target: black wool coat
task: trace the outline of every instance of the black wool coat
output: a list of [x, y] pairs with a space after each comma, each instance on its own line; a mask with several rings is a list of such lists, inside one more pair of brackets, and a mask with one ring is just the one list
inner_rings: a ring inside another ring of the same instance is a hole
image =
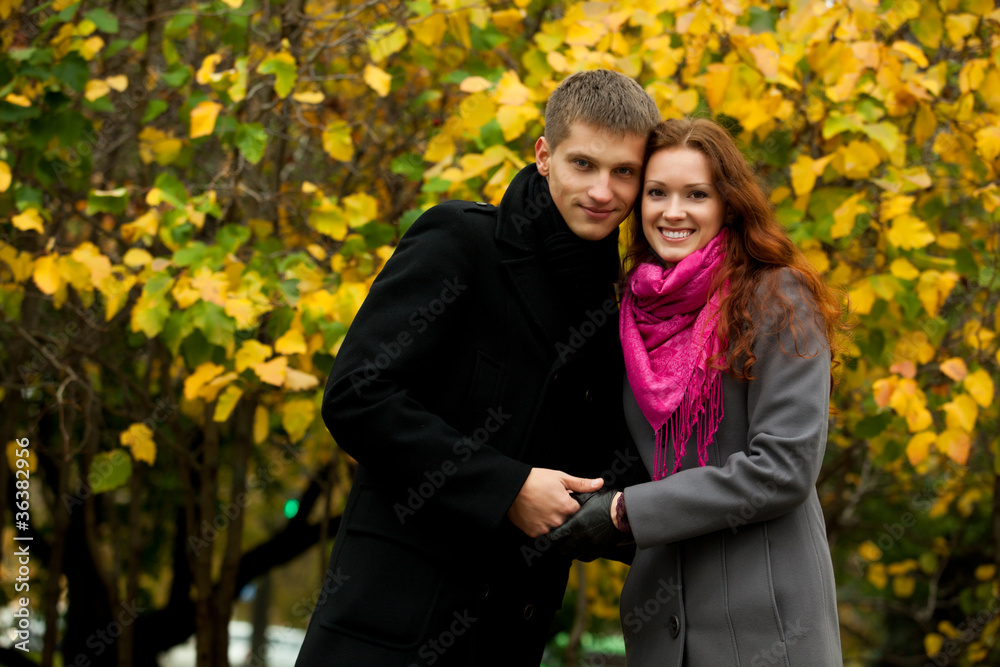
[[538, 666], [554, 615], [561, 605], [570, 562], [558, 557], [545, 538], [529, 539], [505, 517], [533, 465], [623, 484], [623, 476], [644, 473], [624, 422], [620, 390], [623, 365], [617, 331], [618, 309], [610, 279], [606, 296], [578, 305], [549, 273], [526, 226], [547, 213], [527, 200], [527, 180], [536, 169], [531, 164], [514, 179], [499, 208], [480, 203], [450, 202], [429, 209], [406, 234], [373, 285], [338, 354], [324, 394], [323, 418], [338, 445], [360, 463], [333, 548], [325, 586], [311, 620], [297, 666], [406, 667], [413, 665]]

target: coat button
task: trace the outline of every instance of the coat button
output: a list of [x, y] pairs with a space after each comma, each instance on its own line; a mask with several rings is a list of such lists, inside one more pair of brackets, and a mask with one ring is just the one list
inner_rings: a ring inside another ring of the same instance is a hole
[[488, 204], [486, 202], [478, 201], [474, 203], [479, 206], [487, 206]]
[[484, 583], [481, 589], [481, 596], [480, 594], [481, 599], [485, 599], [487, 598], [489, 594], [490, 588], [488, 583]]
[[529, 620], [532, 618], [534, 610], [533, 604], [527, 604], [523, 611], [523, 616], [525, 620]]
[[680, 630], [680, 621], [677, 615], [671, 615], [669, 619], [669, 630], [672, 637], [674, 638], [678, 637]]

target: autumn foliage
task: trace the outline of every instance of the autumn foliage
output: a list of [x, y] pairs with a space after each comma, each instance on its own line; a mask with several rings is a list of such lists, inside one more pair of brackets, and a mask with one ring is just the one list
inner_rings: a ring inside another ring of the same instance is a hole
[[[318, 417], [322, 387], [344, 334], [398, 238], [425, 208], [449, 198], [499, 201], [506, 185], [531, 156], [548, 95], [566, 74], [607, 66], [637, 78], [667, 117], [711, 116], [728, 127], [765, 184], [782, 225], [828, 282], [842, 289], [855, 327], [836, 387], [827, 459], [820, 485], [837, 573], [843, 641], [848, 664], [995, 664], [1000, 658], [1000, 441], [996, 389], [1000, 359], [1000, 11], [991, 0], [869, 1], [634, 0], [578, 3], [417, 0], [406, 3], [232, 0], [115, 4], [0, 0], [0, 329], [2, 368], [0, 439], [8, 452], [0, 492], [13, 512], [15, 437], [32, 439], [31, 532], [36, 538], [34, 609], [48, 624], [42, 663], [51, 665], [59, 641], [66, 664], [85, 651], [98, 664], [144, 664], [197, 627], [200, 665], [223, 664], [225, 629], [235, 595], [247, 580], [332, 537], [353, 469]], [[100, 660], [84, 644], [91, 631], [136, 599], [176, 623], [175, 634], [150, 641], [141, 616]], [[621, 567], [588, 565], [592, 620], [616, 618]], [[278, 509], [285, 497], [301, 497], [303, 513], [286, 521]], [[309, 615], [277, 612], [286, 623], [304, 625]], [[3, 553], [16, 531], [4, 512]], [[68, 604], [62, 631], [57, 623], [60, 598]], [[3, 602], [15, 594], [4, 570]]]

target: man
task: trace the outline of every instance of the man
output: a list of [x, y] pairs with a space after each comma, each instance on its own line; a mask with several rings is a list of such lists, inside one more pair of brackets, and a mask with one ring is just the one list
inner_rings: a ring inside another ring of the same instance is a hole
[[553, 616], [561, 604], [570, 563], [541, 537], [579, 509], [570, 492], [596, 491], [612, 463], [617, 446], [619, 465], [638, 460], [620, 448], [628, 440], [621, 409], [622, 367], [613, 284], [618, 276], [617, 230], [638, 196], [646, 139], [660, 115], [650, 97], [631, 79], [609, 70], [574, 73], [552, 95], [545, 111], [546, 134], [535, 143], [536, 161], [514, 177], [498, 209], [479, 202], [450, 202], [431, 208], [413, 225], [375, 281], [338, 354], [324, 394], [323, 418], [339, 446], [360, 462], [332, 553], [324, 590], [314, 611], [297, 666], [538, 666]]

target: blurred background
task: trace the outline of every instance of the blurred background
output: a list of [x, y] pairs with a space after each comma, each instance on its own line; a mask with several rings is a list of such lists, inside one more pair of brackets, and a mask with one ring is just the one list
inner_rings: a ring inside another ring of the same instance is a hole
[[[355, 463], [334, 443], [318, 415], [322, 389], [339, 345], [378, 270], [421, 211], [447, 198], [498, 202], [508, 181], [532, 156], [547, 96], [567, 74], [604, 66], [632, 75], [652, 95], [665, 117], [710, 116], [727, 126], [755, 167], [787, 232], [849, 304], [855, 334], [839, 366], [827, 457], [819, 483], [837, 576], [844, 656], [847, 665], [999, 665], [1000, 441], [998, 426], [1000, 182], [1000, 12], [992, 0], [874, 1], [637, 0], [594, 2], [433, 0], [340, 2], [244, 0], [113, 2], [0, 0], [0, 467], [0, 664], [18, 666], [291, 665], [320, 588]], [[547, 665], [624, 665], [617, 602], [626, 567], [602, 561], [576, 567], [545, 658]], [[30, 619], [20, 626], [21, 598], [27, 599]], [[29, 565], [14, 553], [30, 544]]]

